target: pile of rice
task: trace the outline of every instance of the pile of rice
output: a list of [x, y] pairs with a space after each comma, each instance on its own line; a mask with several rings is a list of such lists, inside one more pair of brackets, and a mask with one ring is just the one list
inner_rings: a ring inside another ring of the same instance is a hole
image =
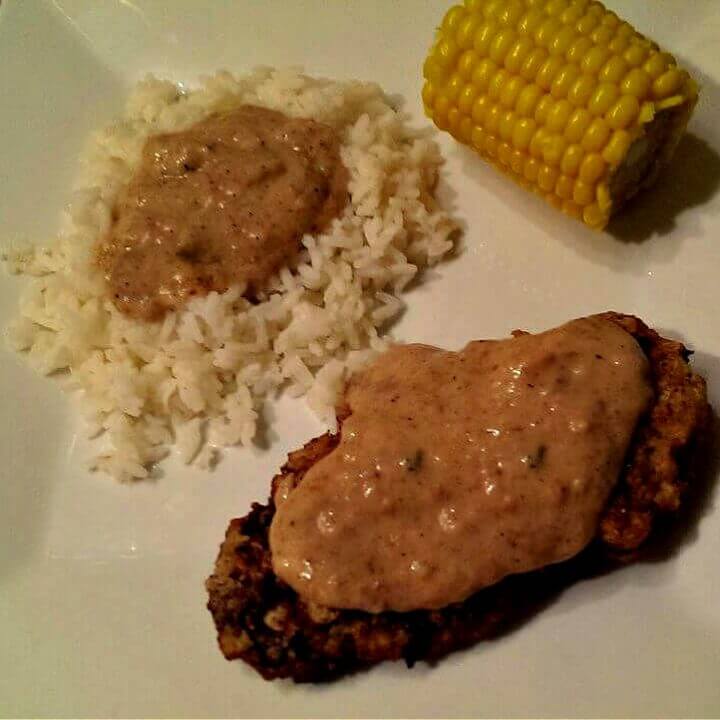
[[[92, 466], [121, 480], [140, 479], [175, 446], [184, 462], [212, 466], [221, 447], [252, 442], [263, 401], [282, 389], [296, 396], [305, 395], [312, 409], [332, 427], [335, 400], [348, 375], [386, 346], [380, 330], [402, 310], [401, 292], [423, 267], [437, 263], [451, 248], [455, 225], [432, 197], [441, 160], [438, 148], [425, 132], [411, 129], [402, 113], [396, 111], [377, 85], [357, 82], [340, 83], [306, 77], [296, 70], [262, 69], [240, 78], [221, 71], [191, 91], [151, 77], [140, 83], [129, 99], [122, 120], [95, 135], [83, 160], [81, 177], [60, 237], [47, 247], [13, 248], [4, 253], [10, 271], [33, 275], [8, 336], [14, 349], [25, 351], [32, 366], [44, 375], [60, 371], [69, 389], [80, 390], [91, 436], [102, 435]], [[114, 200], [137, 166], [144, 141], [151, 134], [184, 129], [215, 111], [245, 103], [267, 106], [293, 116], [314, 118], [337, 129], [342, 140], [341, 156], [350, 173], [350, 204], [323, 235], [303, 237], [303, 259], [295, 272], [282, 269], [258, 304], [246, 302], [239, 287], [192, 300], [184, 309], [154, 324], [133, 320], [120, 313], [108, 297], [104, 279], [92, 260], [97, 240], [108, 231]]]

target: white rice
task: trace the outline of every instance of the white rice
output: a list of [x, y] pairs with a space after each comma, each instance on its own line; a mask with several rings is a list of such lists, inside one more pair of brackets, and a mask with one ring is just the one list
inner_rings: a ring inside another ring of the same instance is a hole
[[[386, 346], [380, 330], [404, 308], [399, 295], [422, 267], [434, 264], [451, 250], [455, 225], [432, 196], [442, 157], [427, 133], [409, 128], [406, 117], [395, 111], [377, 85], [357, 82], [340, 83], [309, 78], [295, 70], [261, 69], [240, 78], [223, 71], [205, 80], [199, 88], [186, 91], [169, 82], [149, 77], [137, 86], [120, 121], [95, 135], [83, 160], [81, 177], [61, 236], [47, 247], [13, 248], [4, 253], [10, 271], [34, 275], [20, 304], [20, 313], [8, 331], [9, 342], [42, 374], [64, 371], [67, 388], [80, 391], [90, 434], [105, 436], [90, 466], [122, 480], [140, 479], [175, 446], [184, 462], [206, 467], [214, 462], [220, 447], [252, 442], [261, 403], [282, 388], [295, 396], [305, 395], [312, 409], [332, 428], [336, 398], [349, 374]], [[283, 268], [260, 303], [252, 305], [242, 297], [242, 287], [196, 299], [158, 323], [139, 322], [120, 313], [107, 296], [103, 278], [92, 262], [93, 247], [108, 229], [114, 198], [136, 168], [144, 140], [153, 133], [184, 129], [214, 111], [244, 103], [268, 106], [292, 116], [311, 117], [337, 128], [342, 139], [342, 158], [349, 171], [351, 203], [323, 235], [303, 237], [304, 255], [295, 273]]]

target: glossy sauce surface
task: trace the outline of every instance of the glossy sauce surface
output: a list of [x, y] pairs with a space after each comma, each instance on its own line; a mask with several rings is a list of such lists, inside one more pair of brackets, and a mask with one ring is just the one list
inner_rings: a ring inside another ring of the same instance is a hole
[[583, 549], [596, 533], [600, 512], [617, 480], [635, 427], [652, 396], [646, 358], [632, 336], [609, 321], [591, 316], [538, 335], [522, 335], [508, 340], [472, 342], [458, 353], [421, 345], [395, 346], [352, 380], [345, 396], [352, 414], [344, 421], [339, 446], [309, 470], [299, 486], [279, 503], [269, 534], [274, 571], [303, 597], [326, 606], [372, 611], [438, 608], [456, 602], [510, 574], [527, 571], [571, 557]]
[[270, 109], [246, 105], [226, 114], [213, 116], [183, 131], [150, 137], [145, 144], [139, 168], [115, 207], [112, 229], [99, 250], [99, 262], [105, 273], [115, 304], [129, 315], [150, 320], [160, 318], [166, 310], [178, 308], [194, 295], [226, 290], [231, 284], [245, 282], [249, 296], [259, 289], [273, 273], [296, 258], [303, 234], [322, 230], [347, 204], [347, 173], [339, 155], [339, 140], [333, 128], [311, 120], [290, 118]]

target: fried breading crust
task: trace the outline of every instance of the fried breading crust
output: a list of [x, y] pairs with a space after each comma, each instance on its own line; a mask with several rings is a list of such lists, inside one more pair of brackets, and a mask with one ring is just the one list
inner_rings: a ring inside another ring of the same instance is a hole
[[625, 329], [636, 339], [649, 359], [655, 395], [652, 405], [636, 431], [622, 475], [602, 517], [596, 541], [579, 556], [562, 564], [512, 577], [480, 591], [463, 602], [433, 611], [367, 613], [362, 611], [334, 610], [305, 602], [273, 573], [267, 535], [275, 510], [275, 494], [289, 492], [301, 482], [305, 472], [337, 445], [340, 436], [325, 434], [292, 454], [274, 480], [268, 505], [254, 504], [249, 515], [231, 521], [213, 573], [207, 581], [208, 605], [216, 625], [220, 647], [227, 660], [241, 658], [267, 679], [290, 677], [297, 682], [325, 682], [385, 660], [403, 659], [410, 666], [419, 660], [433, 660], [493, 636], [534, 609], [554, 592], [598, 563], [631, 558], [650, 535], [657, 517], [678, 510], [688, 481], [687, 470], [694, 449], [708, 427], [710, 415], [704, 380], [692, 372], [688, 364], [689, 352], [681, 343], [663, 338], [634, 316], [610, 312], [602, 315]]

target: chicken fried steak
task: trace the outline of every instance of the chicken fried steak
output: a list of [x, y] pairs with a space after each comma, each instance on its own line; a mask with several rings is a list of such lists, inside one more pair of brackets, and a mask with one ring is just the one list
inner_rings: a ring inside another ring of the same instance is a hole
[[[298, 682], [324, 682], [386, 660], [432, 660], [495, 635], [528, 611], [529, 604], [540, 602], [568, 566], [576, 573], [599, 557], [620, 561], [633, 557], [652, 535], [658, 519], [679, 509], [688, 482], [690, 461], [708, 425], [710, 413], [703, 379], [691, 371], [688, 352], [681, 343], [663, 338], [635, 317], [607, 312], [536, 336], [516, 332], [516, 340], [473, 344], [450, 359], [454, 362], [472, 347], [488, 362], [508, 344], [534, 338], [567, 343], [569, 336], [552, 335], [570, 327], [576, 339], [589, 332], [615, 333], [628, 358], [592, 351], [609, 378], [624, 382], [622, 394], [630, 396], [628, 381], [636, 383], [635, 402], [627, 406], [609, 397], [607, 386], [591, 402], [592, 416], [571, 415], [581, 446], [593, 426], [612, 436], [612, 421], [622, 409], [629, 428], [627, 443], [603, 441], [604, 469], [615, 467], [613, 458], [622, 450], [614, 480], [601, 492], [599, 476], [590, 490], [571, 481], [552, 487], [553, 478], [564, 476], [578, 459], [557, 454], [557, 445], [546, 443], [520, 458], [522, 496], [535, 492], [531, 513], [548, 518], [563, 517], [563, 534], [550, 521], [535, 527], [511, 499], [496, 507], [486, 484], [478, 505], [483, 527], [492, 521], [505, 539], [500, 545], [483, 537], [469, 553], [481, 558], [468, 570], [468, 559], [452, 564], [459, 551], [452, 545], [456, 528], [449, 522], [448, 497], [462, 498], [457, 487], [441, 488], [438, 540], [414, 547], [412, 561], [425, 570], [399, 568], [397, 560], [411, 544], [405, 536], [398, 549], [386, 537], [389, 510], [366, 516], [361, 527], [344, 528], [338, 498], [331, 498], [340, 537], [331, 544], [342, 549], [312, 555], [317, 546], [308, 545], [312, 532], [304, 526], [289, 542], [280, 531], [292, 533], [299, 506], [288, 502], [304, 483], [323, 483], [322, 473], [354, 421], [365, 411], [351, 380], [339, 416], [340, 432], [319, 437], [292, 454], [273, 482], [268, 505], [254, 504], [249, 515], [231, 522], [207, 588], [221, 650], [228, 659], [242, 658], [268, 680], [287, 676]], [[535, 437], [531, 392], [549, 387], [546, 373], [550, 367], [560, 415], [565, 391], [572, 412], [582, 409], [578, 383], [588, 382], [578, 350], [561, 352], [542, 346], [542, 355], [533, 356], [529, 348], [525, 365], [510, 366], [511, 376], [525, 380], [518, 412], [528, 416], [521, 442]], [[407, 456], [402, 475], [394, 478], [393, 487], [406, 480], [433, 487], [433, 476], [417, 473], [421, 464], [430, 465], [429, 452]], [[350, 551], [375, 568], [364, 579], [364, 595], [358, 599], [356, 577], [343, 575]], [[438, 492], [416, 491], [404, 504], [417, 513], [416, 528], [425, 529], [423, 509]], [[374, 368], [365, 373], [363, 391], [373, 401], [372, 387], [393, 395], [386, 378]], [[319, 588], [295, 572], [297, 547], [300, 558], [312, 557]], [[520, 537], [512, 524], [514, 516], [530, 528], [528, 537]], [[436, 355], [423, 356], [417, 372], [433, 366]], [[629, 367], [624, 377], [613, 375], [616, 365]], [[495, 483], [511, 489], [512, 474]], [[470, 518], [464, 535], [479, 531]], [[313, 516], [321, 535], [329, 530]], [[443, 408], [424, 413], [428, 422]], [[574, 512], [583, 522], [564, 522]], [[501, 458], [510, 446], [496, 445]], [[467, 387], [457, 387], [458, 397], [467, 395]], [[362, 544], [376, 535], [384, 541]], [[357, 537], [354, 547], [342, 537]], [[628, 335], [635, 339], [626, 347], [622, 344]], [[318, 602], [318, 598], [334, 598], [334, 603]], [[422, 381], [412, 370], [410, 382]], [[435, 562], [446, 553], [448, 564]], [[443, 391], [450, 399], [454, 385]], [[597, 336], [608, 347], [607, 336]], [[541, 479], [530, 487], [528, 479]], [[451, 379], [462, 378], [460, 369]]]

